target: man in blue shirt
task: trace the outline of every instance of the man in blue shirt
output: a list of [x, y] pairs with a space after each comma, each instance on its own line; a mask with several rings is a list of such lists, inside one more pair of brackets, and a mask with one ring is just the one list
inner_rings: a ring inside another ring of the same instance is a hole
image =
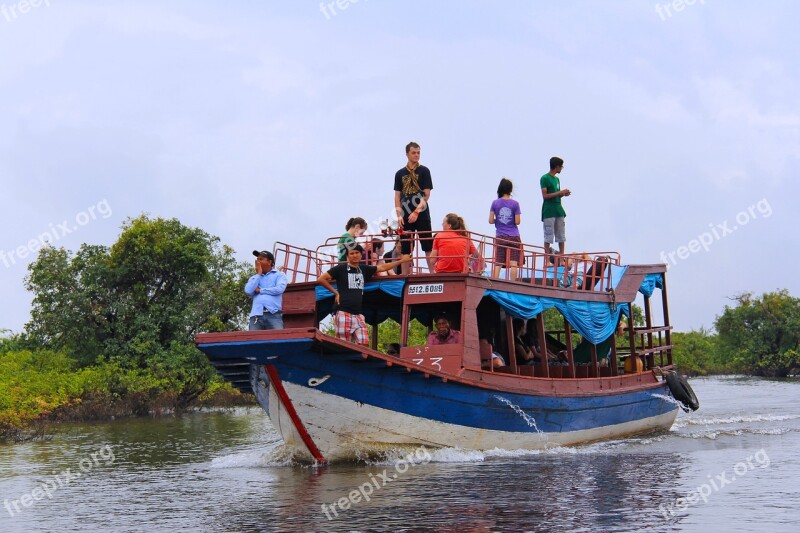
[[287, 279], [284, 273], [274, 269], [274, 257], [271, 252], [254, 250], [256, 274], [249, 279], [245, 287], [245, 293], [253, 299], [249, 322], [249, 330], [283, 329], [282, 308], [282, 297], [287, 285]]

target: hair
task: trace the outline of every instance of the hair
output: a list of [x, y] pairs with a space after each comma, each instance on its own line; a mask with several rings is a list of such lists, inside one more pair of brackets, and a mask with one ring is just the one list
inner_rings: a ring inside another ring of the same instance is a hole
[[466, 236], [467, 232], [467, 228], [463, 218], [458, 215], [454, 213], [450, 213], [445, 216], [446, 221], [451, 227], [451, 229], [456, 231]]
[[367, 228], [367, 222], [361, 217], [353, 217], [348, 220], [346, 224], [346, 230], [350, 230], [353, 226], [358, 225], [363, 229]]
[[448, 322], [448, 324], [450, 323], [450, 319], [447, 313], [445, 312], [440, 312], [434, 316], [434, 324], [438, 322], [440, 320], [444, 320]]
[[383, 248], [384, 246], [384, 241], [376, 238], [371, 240], [372, 247], [373, 249], [378, 248]]
[[505, 194], [511, 195], [513, 188], [513, 183], [508, 178], [504, 177], [500, 181], [497, 191], [498, 198], [502, 198]]
[[406, 153], [409, 153], [412, 148], [420, 148], [420, 145], [415, 142], [411, 141], [406, 145], [405, 150]]
[[564, 161], [559, 157], [555, 157], [555, 156], [550, 158], [550, 170], [553, 170], [558, 167], [563, 165]]
[[513, 330], [515, 334], [515, 335], [519, 333], [525, 325], [526, 325], [524, 319], [514, 317], [512, 322], [513, 324]]
[[349, 251], [357, 251], [363, 254], [364, 253], [364, 249], [360, 244], [356, 244], [356, 245], [349, 248], [348, 252], [349, 254]]
[[387, 352], [385, 353], [389, 354], [390, 352], [394, 352], [394, 355], [399, 354], [401, 347], [399, 343], [391, 343], [388, 345]]

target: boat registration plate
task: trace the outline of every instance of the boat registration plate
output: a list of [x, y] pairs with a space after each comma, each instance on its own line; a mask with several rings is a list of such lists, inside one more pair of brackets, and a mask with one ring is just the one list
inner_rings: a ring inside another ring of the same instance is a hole
[[419, 284], [409, 285], [408, 290], [408, 294], [411, 295], [436, 294], [440, 294], [444, 293], [444, 283], [432, 283], [430, 284]]

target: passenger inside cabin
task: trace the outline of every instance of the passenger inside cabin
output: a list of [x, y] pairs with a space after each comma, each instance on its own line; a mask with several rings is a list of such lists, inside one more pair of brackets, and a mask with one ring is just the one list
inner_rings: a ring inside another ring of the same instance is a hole
[[427, 340], [427, 345], [434, 345], [457, 344], [461, 344], [461, 335], [460, 331], [452, 329], [448, 318], [446, 315], [439, 315], [435, 321], [435, 329], [429, 333]]
[[[567, 364], [566, 356], [563, 356], [562, 353], [566, 353], [566, 346], [554, 337], [546, 333], [545, 344], [548, 363], [551, 366], [563, 366]], [[526, 332], [522, 336], [523, 340], [531, 347], [537, 357], [537, 362], [541, 352], [541, 343], [539, 342], [537, 329], [535, 325], [536, 317], [529, 322], [533, 322], [530, 326], [526, 328]]]
[[400, 350], [401, 347], [399, 343], [390, 343], [388, 346], [386, 353], [387, 355], [398, 356], [399, 356]]
[[502, 355], [493, 350], [493, 347], [488, 338], [479, 338], [479, 346], [481, 358], [481, 368], [485, 370], [492, 369], [497, 369], [506, 365]]
[[527, 327], [525, 319], [515, 318], [513, 320], [515, 352], [516, 360], [518, 365], [536, 364], [540, 363], [539, 350], [535, 344], [530, 344], [527, 337]]

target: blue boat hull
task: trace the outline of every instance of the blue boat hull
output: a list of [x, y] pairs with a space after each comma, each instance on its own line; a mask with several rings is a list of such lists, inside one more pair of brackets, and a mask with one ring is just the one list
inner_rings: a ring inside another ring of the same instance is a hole
[[666, 384], [661, 382], [615, 391], [570, 394], [522, 393], [512, 386], [504, 387], [419, 371], [409, 365], [318, 341], [312, 338], [207, 343], [197, 345], [214, 361], [234, 360], [248, 363], [252, 389], [286, 443], [302, 454], [321, 461], [351, 458], [366, 451], [400, 445], [448, 447], [467, 449], [542, 449], [549, 446], [568, 445], [668, 429], [676, 418], [678, 407], [670, 397]]

